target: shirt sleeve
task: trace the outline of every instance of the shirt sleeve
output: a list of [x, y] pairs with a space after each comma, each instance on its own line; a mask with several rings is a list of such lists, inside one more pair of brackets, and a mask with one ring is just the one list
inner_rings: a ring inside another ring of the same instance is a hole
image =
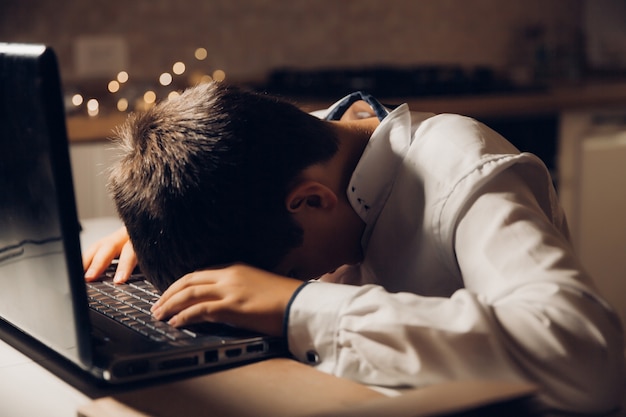
[[606, 412], [619, 403], [624, 384], [624, 354], [622, 330], [618, 318], [593, 289], [593, 285], [578, 263], [571, 246], [561, 230], [554, 226], [553, 214], [514, 170], [509, 169], [485, 186], [469, 205], [461, 217], [455, 234], [455, 248], [465, 287], [448, 298], [426, 297], [410, 293], [390, 293], [376, 285], [357, 286], [320, 282], [304, 287], [292, 304], [289, 317], [288, 343], [292, 354], [304, 361], [314, 361], [321, 370], [368, 384], [388, 386], [418, 386], [458, 379], [484, 378], [531, 381], [540, 387], [541, 398], [547, 406], [580, 412]]

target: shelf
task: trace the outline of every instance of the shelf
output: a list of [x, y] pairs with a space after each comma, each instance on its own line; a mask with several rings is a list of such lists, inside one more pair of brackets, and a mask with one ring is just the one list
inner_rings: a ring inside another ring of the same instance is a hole
[[[478, 118], [515, 117], [533, 116], [560, 113], [567, 110], [601, 108], [626, 106], [626, 83], [593, 83], [595, 84], [564, 86], [540, 92], [505, 94], [495, 94], [476, 96], [434, 97], [421, 98], [411, 97], [381, 98], [382, 102], [392, 104], [408, 103], [412, 110], [439, 113], [455, 113]], [[67, 122], [69, 139], [73, 142], [105, 140], [113, 135], [114, 128], [123, 123], [127, 116], [123, 113], [113, 113], [95, 117], [81, 116], [69, 116]], [[292, 100], [303, 109], [309, 111], [328, 107], [333, 102], [299, 97]]]

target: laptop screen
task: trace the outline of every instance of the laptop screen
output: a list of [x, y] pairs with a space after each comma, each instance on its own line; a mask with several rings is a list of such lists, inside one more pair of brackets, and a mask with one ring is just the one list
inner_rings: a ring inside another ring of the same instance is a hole
[[89, 348], [85, 349], [86, 338], [81, 336], [80, 327], [88, 328], [86, 306], [81, 304], [80, 292], [85, 290], [69, 278], [82, 273], [80, 266], [79, 231], [74, 200], [60, 84], [56, 60], [52, 51], [40, 45], [0, 44], [0, 317], [6, 321], [78, 363], [89, 361]]

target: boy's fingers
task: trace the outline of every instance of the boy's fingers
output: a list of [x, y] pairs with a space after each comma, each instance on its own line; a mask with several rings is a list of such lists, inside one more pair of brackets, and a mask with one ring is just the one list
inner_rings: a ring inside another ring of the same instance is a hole
[[179, 327], [187, 325], [201, 322], [206, 321], [212, 321], [207, 313], [207, 309], [205, 304], [194, 304], [178, 312], [168, 319], [168, 323], [175, 327]]
[[137, 264], [137, 261], [134, 250], [131, 243], [127, 242], [122, 248], [121, 252], [119, 256], [118, 262], [115, 275], [113, 279], [114, 283], [122, 283], [126, 282], [131, 275], [134, 269]]
[[[123, 249], [129, 242], [128, 234], [126, 233], [126, 229], [123, 227], [117, 231], [92, 245], [83, 252], [83, 267], [85, 271], [85, 280], [92, 281], [100, 277], [103, 272], [108, 268], [113, 259], [120, 254]], [[129, 277], [135, 264], [130, 268]], [[130, 255], [126, 255], [128, 259], [131, 259]], [[133, 263], [129, 260], [127, 264]], [[134, 258], [134, 252], [131, 257]]]
[[85, 271], [91, 265], [96, 249], [94, 246], [91, 246], [82, 252], [83, 268]]
[[109, 266], [115, 255], [114, 251], [108, 250], [104, 251], [100, 248], [95, 254], [91, 260], [85, 273], [85, 279], [88, 281], [94, 280], [101, 276], [105, 269]]

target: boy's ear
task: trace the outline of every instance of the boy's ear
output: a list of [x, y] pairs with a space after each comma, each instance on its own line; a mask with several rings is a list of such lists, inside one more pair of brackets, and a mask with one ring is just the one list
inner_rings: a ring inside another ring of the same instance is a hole
[[287, 210], [292, 213], [295, 213], [308, 208], [319, 209], [331, 209], [336, 206], [338, 199], [334, 191], [328, 187], [316, 181], [303, 181], [294, 187], [287, 196], [285, 201]]

